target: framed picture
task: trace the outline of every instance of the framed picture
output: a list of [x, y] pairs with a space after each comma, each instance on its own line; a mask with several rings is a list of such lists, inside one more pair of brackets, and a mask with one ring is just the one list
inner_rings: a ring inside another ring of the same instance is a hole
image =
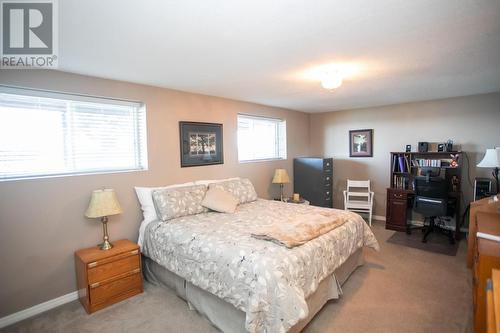
[[373, 129], [364, 129], [360, 130], [349, 130], [349, 145], [350, 157], [373, 157]]
[[200, 166], [218, 164], [223, 164], [223, 125], [215, 123], [187, 122], [179, 121], [180, 141], [181, 163], [181, 167]]

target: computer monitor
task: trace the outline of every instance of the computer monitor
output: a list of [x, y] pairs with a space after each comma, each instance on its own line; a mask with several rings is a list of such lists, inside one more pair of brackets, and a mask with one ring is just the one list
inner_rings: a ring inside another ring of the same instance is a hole
[[415, 185], [414, 183], [415, 195], [420, 196], [431, 198], [446, 198], [448, 193], [447, 183], [446, 180], [440, 177], [418, 176], [414, 179]]
[[431, 177], [438, 177], [440, 174], [441, 168], [437, 167], [421, 167], [420, 169], [420, 173], [422, 176]]

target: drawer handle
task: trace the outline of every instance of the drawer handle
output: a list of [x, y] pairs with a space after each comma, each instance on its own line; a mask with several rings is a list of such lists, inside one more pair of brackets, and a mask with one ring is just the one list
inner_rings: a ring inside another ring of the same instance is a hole
[[140, 272], [140, 268], [138, 268], [132, 271], [132, 273], [135, 273], [133, 274], [138, 273]]
[[88, 267], [91, 268], [97, 266], [97, 260], [96, 262], [92, 262], [88, 264]]
[[331, 193], [328, 191], [325, 193], [328, 195]]
[[92, 288], [96, 288], [99, 287], [100, 283], [98, 282], [92, 284], [91, 283], [90, 288], [94, 289]]
[[137, 254], [138, 254], [138, 249], [131, 251], [130, 253], [134, 255]]
[[398, 198], [402, 198], [404, 196], [401, 194], [394, 194], [394, 197]]
[[326, 180], [330, 180], [330, 177], [326, 177]]

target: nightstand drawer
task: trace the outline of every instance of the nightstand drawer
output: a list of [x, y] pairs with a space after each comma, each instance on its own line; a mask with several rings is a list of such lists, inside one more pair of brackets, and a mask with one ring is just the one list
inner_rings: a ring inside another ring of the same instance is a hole
[[113, 242], [113, 247], [109, 250], [102, 250], [97, 246], [79, 250], [75, 252], [75, 262], [79, 299], [85, 309], [89, 314], [143, 292], [141, 266], [141, 257], [140, 250], [138, 245], [128, 240], [118, 240]]
[[98, 283], [94, 286], [90, 285], [90, 300], [92, 304], [97, 304], [108, 301], [130, 290], [138, 289], [142, 291], [142, 277], [140, 272], [138, 272], [120, 279], [108, 283], [98, 284]]
[[99, 265], [88, 269], [88, 282], [91, 286], [94, 283], [103, 281], [118, 275], [128, 272], [134, 271], [140, 267], [140, 262], [139, 255], [135, 254], [118, 260], [109, 262], [105, 264]]

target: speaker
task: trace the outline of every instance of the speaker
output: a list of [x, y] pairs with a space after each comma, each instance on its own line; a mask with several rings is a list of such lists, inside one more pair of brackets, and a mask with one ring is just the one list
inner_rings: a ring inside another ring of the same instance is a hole
[[418, 152], [428, 152], [429, 145], [428, 142], [419, 142], [418, 145]]
[[492, 183], [491, 179], [485, 178], [475, 178], [474, 187], [474, 201], [487, 197], [491, 195], [491, 189]]

